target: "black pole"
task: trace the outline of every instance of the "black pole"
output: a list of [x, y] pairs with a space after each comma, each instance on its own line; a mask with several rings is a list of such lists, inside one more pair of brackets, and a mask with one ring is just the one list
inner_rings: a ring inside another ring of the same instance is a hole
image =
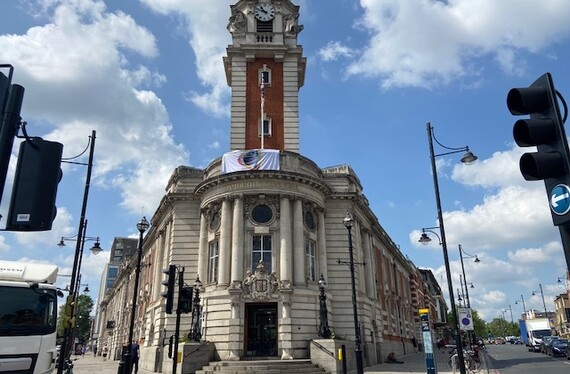
[[181, 291], [184, 286], [184, 268], [183, 266], [179, 272], [178, 283], [178, 299], [176, 309], [176, 317], [174, 350], [173, 359], [172, 374], [176, 374], [177, 370], [178, 352], [179, 343], [180, 325], [181, 314], [180, 303]]
[[[93, 162], [96, 133], [94, 129], [90, 138], [90, 149], [87, 167], [86, 181], [85, 183], [81, 213], [79, 223], [74, 260], [70, 285], [69, 295], [76, 299], [76, 291], [75, 287], [76, 283], [76, 278], [80, 272], [80, 259], [82, 256], [81, 250], [82, 246], [84, 227], [86, 223], [86, 218], [85, 220], [89, 191]], [[61, 345], [57, 373], [62, 374], [63, 372], [65, 360], [69, 356], [68, 348], [71, 343], [69, 338], [71, 334], [70, 329], [66, 328], [64, 331], [63, 340]], [[71, 315], [74, 316], [75, 303], [71, 305]]]
[[[0, 111], [4, 110], [4, 114], [0, 112], [0, 193], [0, 202], [2, 201], [3, 193], [5, 185], [14, 139], [18, 131], [21, 119], [20, 115], [24, 94], [24, 87], [14, 84], [9, 87], [8, 92], [6, 105], [3, 109], [3, 103], [0, 103]], [[9, 85], [11, 80], [1, 75], [7, 79]]]
[[355, 266], [354, 261], [352, 240], [351, 233], [352, 225], [347, 226], [348, 231], [349, 249], [349, 262], [351, 277], [352, 297], [353, 313], [355, 333], [355, 350], [357, 371], [355, 372], [358, 374], [363, 374], [363, 363], [361, 347], [361, 339], [358, 318], [355, 281]]
[[544, 296], [543, 289], [541, 284], [539, 284], [540, 291], [545, 313], [545, 318], [548, 318], [548, 314], [545, 302]]
[[139, 230], [139, 238], [137, 254], [137, 261], [135, 271], [135, 281], [133, 287], [133, 293], [131, 315], [128, 338], [127, 350], [124, 356], [123, 374], [130, 374], [132, 369], [132, 346], [134, 331], [134, 324], [136, 316], [136, 312], [139, 280], [140, 276], [141, 263], [143, 244], [143, 235], [148, 227], [148, 223], [144, 216], [137, 225], [137, 229]]
[[435, 194], [440, 232], [446, 272], [450, 300], [450, 304], [452, 311], [454, 334], [455, 335], [459, 369], [461, 374], [466, 374], [464, 359], [463, 349], [460, 332], [458, 326], [458, 315], [455, 303], [451, 273], [447, 246], [444, 225], [439, 189], [433, 144], [433, 137], [431, 124], [428, 121], [427, 128], [430, 156]]

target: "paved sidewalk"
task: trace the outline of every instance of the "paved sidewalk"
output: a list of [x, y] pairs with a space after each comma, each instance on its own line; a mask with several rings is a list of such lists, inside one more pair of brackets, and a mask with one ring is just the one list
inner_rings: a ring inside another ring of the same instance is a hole
[[[419, 352], [396, 357], [405, 363], [401, 364], [381, 364], [370, 367], [364, 369], [365, 374], [411, 373], [427, 373], [424, 354], [423, 352]], [[105, 360], [101, 357], [95, 357], [88, 353], [84, 356], [71, 356], [74, 360], [74, 374], [117, 374], [119, 361]], [[438, 370], [438, 374], [451, 374], [452, 370], [446, 364], [451, 354], [436, 352], [436, 361]], [[484, 374], [488, 373], [485, 367], [485, 355], [483, 352], [483, 365], [480, 373]], [[137, 374], [153, 374], [153, 372], [140, 368]], [[179, 366], [177, 373], [181, 374], [181, 366]]]
[[[94, 357], [92, 353], [86, 353], [85, 356], [77, 356], [73, 355], [70, 357], [74, 360], [74, 364], [73, 373], [76, 374], [118, 374], [119, 361], [106, 360], [104, 361], [102, 356]], [[144, 370], [139, 368], [138, 374], [152, 374], [152, 372]]]

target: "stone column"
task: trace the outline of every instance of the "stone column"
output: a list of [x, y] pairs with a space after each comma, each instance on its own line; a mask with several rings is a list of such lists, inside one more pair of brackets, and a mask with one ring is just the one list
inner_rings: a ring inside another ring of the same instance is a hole
[[290, 201], [288, 197], [282, 195], [280, 203], [280, 270], [279, 279], [282, 281], [292, 281], [292, 258], [293, 256], [291, 242], [291, 222]]
[[366, 291], [367, 296], [371, 299], [375, 299], [374, 275], [374, 271], [375, 265], [372, 254], [371, 238], [370, 231], [364, 230], [362, 234], [364, 262], [366, 262], [366, 266], [364, 268]]
[[231, 201], [227, 198], [222, 201], [221, 220], [221, 224], [219, 248], [219, 256], [218, 279], [218, 285], [225, 286], [229, 285], [230, 279], [230, 263], [231, 241], [231, 226], [232, 221], [231, 208]]
[[318, 215], [318, 246], [319, 256], [318, 261], [320, 274], [322, 274], [326, 281], [328, 279], [327, 258], [326, 241], [325, 218], [324, 210], [319, 210]]
[[208, 254], [209, 250], [208, 245], [208, 223], [204, 208], [201, 212], [200, 221], [200, 227], [198, 255], [197, 273], [201, 281], [205, 284], [207, 283]]
[[294, 275], [294, 285], [306, 285], [305, 253], [304, 242], [303, 218], [302, 203], [301, 198], [294, 201], [293, 212], [293, 237], [294, 243], [293, 247], [294, 265], [293, 273]]
[[240, 284], [243, 278], [244, 242], [244, 213], [243, 196], [236, 196], [234, 200], [233, 213], [232, 238], [231, 265], [231, 280], [234, 287]]

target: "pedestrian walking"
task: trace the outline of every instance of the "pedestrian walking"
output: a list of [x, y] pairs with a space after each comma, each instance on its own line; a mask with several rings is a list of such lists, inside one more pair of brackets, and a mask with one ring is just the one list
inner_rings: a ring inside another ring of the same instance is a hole
[[137, 341], [134, 341], [131, 346], [131, 371], [134, 367], [134, 374], [138, 374], [138, 366], [140, 355], [140, 349], [139, 345]]

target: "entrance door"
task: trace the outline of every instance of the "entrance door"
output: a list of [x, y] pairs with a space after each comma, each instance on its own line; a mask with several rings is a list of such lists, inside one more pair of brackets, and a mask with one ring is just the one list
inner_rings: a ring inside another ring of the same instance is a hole
[[265, 303], [263, 304], [246, 304], [246, 352], [246, 356], [250, 357], [267, 356], [277, 356], [277, 303]]

